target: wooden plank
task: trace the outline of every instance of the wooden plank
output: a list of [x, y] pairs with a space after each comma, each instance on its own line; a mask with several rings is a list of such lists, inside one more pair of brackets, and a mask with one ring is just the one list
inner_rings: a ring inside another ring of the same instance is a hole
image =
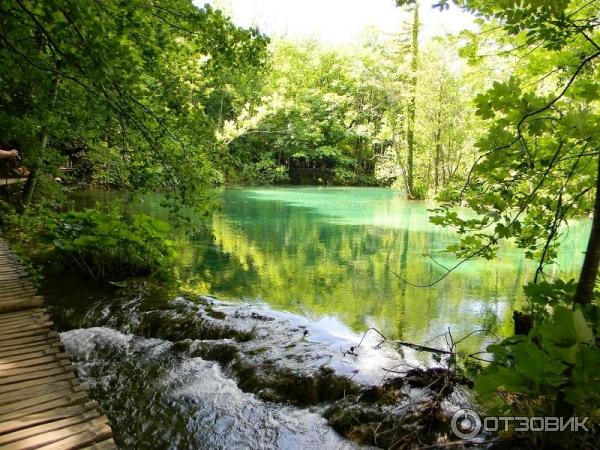
[[88, 402], [65, 407], [56, 408], [50, 411], [22, 416], [16, 419], [0, 422], [0, 435], [29, 427], [86, 413], [97, 409], [98, 404], [94, 401], [88, 401]]
[[5, 416], [30, 407], [61, 399], [70, 397], [77, 393], [85, 391], [80, 385], [78, 386], [72, 386], [39, 395], [29, 398], [22, 399], [19, 401], [0, 407], [0, 420]]
[[39, 448], [43, 448], [56, 450], [61, 449], [76, 449], [97, 441], [111, 437], [110, 428], [106, 425], [107, 421], [106, 417], [102, 416], [90, 420], [86, 422], [68, 426], [57, 430], [30, 437], [8, 444], [0, 446], [1, 450], [27, 450]]
[[18, 272], [14, 273], [7, 272], [5, 273], [0, 273], [0, 292], [7, 290], [7, 291], [16, 287], [35, 288], [33, 283], [28, 277], [27, 279], [27, 274], [23, 275]]
[[72, 450], [79, 449], [85, 446], [110, 438], [112, 434], [110, 427], [108, 426], [106, 418], [101, 417], [92, 421], [95, 422], [93, 427], [89, 427], [80, 433], [73, 435], [65, 439], [43, 447], [39, 447], [40, 450]]
[[5, 270], [3, 271], [0, 270], [0, 292], [5, 291], [11, 290], [15, 287], [22, 287], [33, 288], [34, 286], [33, 282], [24, 276], [19, 272]]
[[19, 278], [18, 274], [10, 273], [0, 273], [0, 292], [9, 291], [16, 289], [22, 288], [27, 289], [35, 289], [34, 285], [31, 281], [26, 278]]
[[29, 379], [15, 383], [4, 385], [0, 385], [0, 394], [14, 391], [44, 384], [56, 381], [65, 380], [75, 379], [76, 377], [73, 371], [65, 372], [57, 371], [56, 373], [50, 374], [44, 377], [35, 378]]
[[28, 316], [34, 314], [39, 314], [46, 313], [45, 309], [41, 308], [35, 308], [37, 309], [32, 309], [28, 311], [12, 312], [8, 313], [4, 313], [0, 315], [0, 320], [11, 318], [24, 316]]
[[69, 360], [70, 355], [63, 353], [56, 353], [56, 354], [37, 357], [38, 358], [33, 358], [10, 362], [4, 362], [0, 358], [0, 377], [6, 371], [22, 368], [41, 365], [59, 360]]
[[[29, 342], [19, 342], [13, 345], [8, 345], [5, 347], [0, 347], [0, 357], [7, 356], [12, 356], [16, 354], [20, 354], [37, 349], [45, 346], [61, 348], [62, 344], [58, 335], [51, 335], [56, 332], [48, 332], [48, 336], [47, 339], [37, 340], [34, 339]], [[11, 340], [10, 342], [12, 343], [17, 340]], [[25, 338], [26, 339], [31, 339], [35, 337]]]
[[[31, 289], [32, 290], [22, 289], [16, 289], [11, 292], [7, 291], [3, 293], [0, 291], [0, 303], [8, 302], [17, 300], [26, 301], [31, 299], [35, 299], [40, 298], [35, 290]], [[9, 310], [7, 311], [3, 310], [0, 312], [13, 312]], [[35, 305], [30, 307], [36, 307]]]
[[37, 292], [36, 288], [31, 284], [19, 282], [10, 282], [0, 287], [0, 295], [5, 299], [9, 298], [12, 296], [36, 296]]
[[40, 366], [26, 369], [20, 369], [19, 373], [9, 376], [3, 377], [5, 376], [0, 377], [0, 385], [8, 385], [24, 381], [37, 379], [69, 372], [73, 371], [73, 367], [70, 365], [70, 361], [63, 364], [65, 365], [57, 363], [44, 365], [49, 367], [39, 370]]
[[20, 337], [35, 336], [39, 334], [45, 334], [51, 331], [50, 327], [45, 326], [33, 326], [29, 325], [28, 329], [23, 328], [19, 331], [15, 331], [15, 329], [9, 330], [0, 330], [0, 339], [7, 340], [16, 339]]
[[11, 340], [16, 338], [23, 337], [33, 336], [39, 334], [44, 334], [53, 331], [49, 326], [45, 326], [31, 322], [27, 325], [23, 325], [17, 332], [14, 328], [5, 330], [0, 328], [0, 340]]
[[0, 274], [3, 275], [9, 275], [7, 274], [15, 275], [15, 279], [21, 276], [24, 272], [23, 270], [18, 268], [12, 267], [8, 265], [2, 265], [4, 264], [0, 265]]
[[117, 448], [115, 443], [113, 439], [111, 438], [84, 448], [81, 450], [112, 450]]
[[14, 288], [8, 288], [4, 290], [0, 290], [0, 301], [6, 301], [23, 299], [27, 299], [38, 296], [36, 290], [33, 288], [16, 287]]
[[51, 329], [54, 325], [52, 321], [35, 319], [36, 318], [31, 318], [27, 320], [19, 323], [8, 324], [4, 326], [0, 326], [0, 335], [11, 333], [15, 330], [19, 330], [26, 331], [33, 330], [38, 328], [42, 328]]
[[31, 308], [36, 308], [43, 305], [43, 301], [41, 297], [30, 297], [30, 298], [19, 300], [4, 300], [0, 302], [0, 313], [4, 312], [8, 312], [19, 311]]
[[0, 322], [0, 329], [5, 330], [16, 327], [25, 326], [32, 324], [47, 323], [52, 323], [47, 315], [32, 315], [27, 317], [17, 318], [17, 317], [4, 320]]
[[12, 284], [19, 284], [17, 283], [28, 284], [33, 287], [31, 281], [26, 278], [26, 273], [22, 271], [13, 271], [15, 272], [0, 273], [0, 289], [7, 287]]
[[26, 438], [46, 433], [69, 426], [92, 420], [100, 416], [100, 413], [96, 411], [90, 411], [90, 412], [52, 422], [24, 429], [7, 434], [0, 435], [0, 445], [4, 445], [16, 441], [22, 440]]
[[98, 412], [96, 403], [88, 400], [87, 385], [79, 383], [71, 364], [71, 356], [66, 353], [57, 333], [52, 330], [53, 324], [43, 306], [43, 298], [38, 295], [35, 286], [29, 279], [23, 266], [12, 253], [8, 244], [0, 238], [0, 449], [9, 450], [41, 448], [56, 450], [78, 449], [88, 447], [98, 450], [116, 449], [107, 418]]
[[21, 314], [26, 313], [28, 314], [24, 317], [31, 317], [35, 318], [40, 317], [49, 317], [48, 312], [44, 308], [40, 308], [36, 309], [32, 309], [15, 313], [8, 313], [0, 314], [0, 322], [8, 321], [18, 319], [22, 317], [17, 316], [13, 317], [10, 315], [21, 313]]
[[42, 364], [30, 366], [23, 367], [19, 367], [0, 371], [0, 384], [7, 384], [7, 380], [12, 379], [21, 375], [25, 377], [28, 376], [33, 372], [43, 372], [57, 368], [71, 367], [71, 363], [70, 360], [56, 360]]
[[34, 314], [21, 318], [12, 318], [0, 321], [0, 329], [6, 329], [17, 326], [22, 326], [28, 322], [33, 324], [46, 323], [53, 324], [48, 314]]
[[46, 402], [30, 406], [30, 407], [20, 409], [11, 413], [3, 414], [0, 418], [0, 422], [18, 418], [30, 414], [39, 413], [52, 410], [58, 407], [70, 406], [74, 404], [85, 403], [88, 399], [87, 392], [78, 392], [70, 395], [64, 395], [59, 398]]
[[48, 340], [50, 340], [53, 338], [58, 338], [58, 334], [55, 332], [50, 330], [43, 334], [15, 339], [0, 341], [0, 351], [18, 346], [24, 346], [27, 344]]
[[12, 356], [4, 357], [0, 356], [0, 368], [3, 364], [16, 363], [22, 361], [26, 361], [32, 359], [40, 358], [42, 357], [54, 355], [59, 353], [59, 348], [47, 348], [49, 349], [34, 351], [29, 351]]
[[0, 358], [11, 357], [11, 356], [20, 355], [32, 352], [41, 351], [51, 351], [54, 349], [61, 349], [63, 348], [62, 344], [58, 338], [56, 338], [49, 340], [39, 342], [35, 342], [28, 345], [22, 346], [18, 346], [14, 348], [0, 349]]
[[70, 380], [66, 380], [42, 384], [38, 386], [31, 387], [3, 394], [0, 398], [0, 406], [1, 406], [17, 402], [30, 397], [33, 397], [57, 391], [57, 390], [77, 387], [79, 389], [87, 390], [87, 384], [80, 384], [77, 379], [72, 379]]

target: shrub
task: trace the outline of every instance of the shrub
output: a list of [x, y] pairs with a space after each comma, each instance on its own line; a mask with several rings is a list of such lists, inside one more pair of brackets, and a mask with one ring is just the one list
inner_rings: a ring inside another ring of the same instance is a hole
[[46, 220], [44, 236], [52, 245], [57, 257], [68, 264], [74, 263], [75, 267], [95, 280], [105, 280], [130, 276], [145, 275], [166, 276], [176, 256], [170, 236], [170, 227], [168, 223], [154, 219], [145, 215], [134, 215], [128, 222], [117, 212], [103, 212], [95, 210], [87, 210], [79, 212], [73, 211], [49, 216]]
[[569, 415], [597, 415], [600, 402], [600, 380], [597, 375], [600, 364], [600, 337], [598, 333], [600, 322], [599, 294], [592, 303], [583, 307], [577, 304], [574, 308], [571, 301], [577, 284], [573, 280], [566, 282], [559, 280], [553, 283], [543, 282], [526, 286], [525, 292], [530, 303], [529, 309], [533, 314], [530, 329], [526, 334], [515, 335], [487, 348], [494, 360], [478, 376], [475, 386], [484, 399], [498, 400], [499, 396], [510, 401], [500, 403], [501, 414], [558, 416], [570, 410]]

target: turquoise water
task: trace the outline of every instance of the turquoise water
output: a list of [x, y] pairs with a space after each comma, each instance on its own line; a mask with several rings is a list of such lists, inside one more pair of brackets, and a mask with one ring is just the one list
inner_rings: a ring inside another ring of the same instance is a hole
[[[326, 317], [334, 317], [358, 332], [374, 326], [390, 338], [420, 343], [428, 342], [449, 329], [456, 339], [475, 329], [486, 329], [487, 340], [511, 333], [511, 312], [525, 303], [522, 286], [534, 276], [536, 264], [524, 259], [520, 250], [510, 244], [505, 245], [494, 261], [469, 261], [440, 282], [428, 288], [416, 287], [401, 281], [394, 273], [414, 284], [425, 285], [441, 277], [445, 271], [439, 264], [450, 267], [457, 261], [443, 250], [458, 238], [453, 232], [430, 223], [428, 210], [434, 203], [404, 200], [400, 194], [384, 188], [336, 188], [298, 187], [294, 188], [228, 188], [214, 194], [219, 209], [207, 223], [212, 238], [179, 239], [181, 259], [176, 270], [181, 281], [193, 290], [225, 299], [267, 303], [276, 308], [301, 314], [317, 320]], [[546, 272], [552, 277], [571, 278], [577, 276], [590, 226], [588, 219], [572, 222], [565, 236], [557, 263]], [[146, 197], [138, 208], [147, 213], [164, 216], [157, 197]], [[83, 204], [108, 195], [86, 193], [78, 196]], [[466, 346], [479, 347], [485, 337], [474, 335]]]

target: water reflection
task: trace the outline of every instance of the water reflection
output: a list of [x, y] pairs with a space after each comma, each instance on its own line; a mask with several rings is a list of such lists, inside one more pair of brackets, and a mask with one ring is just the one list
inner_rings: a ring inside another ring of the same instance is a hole
[[[494, 261], [474, 261], [464, 264], [449, 277], [429, 288], [414, 287], [400, 281], [389, 269], [416, 284], [426, 284], [438, 278], [445, 270], [427, 256], [429, 251], [441, 265], [451, 266], [455, 260], [442, 250], [457, 238], [451, 231], [429, 224], [427, 209], [433, 205], [425, 202], [407, 202], [391, 190], [375, 188], [303, 188], [226, 189], [218, 194], [219, 210], [210, 221], [212, 239], [200, 237], [181, 241], [181, 265], [177, 269], [181, 279], [200, 292], [228, 299], [263, 300], [276, 307], [318, 319], [325, 316], [335, 316], [358, 332], [374, 325], [389, 337], [414, 342], [426, 342], [450, 328], [456, 337], [478, 328], [490, 329], [489, 335], [507, 335], [511, 329], [511, 312], [524, 301], [522, 287], [535, 273], [535, 264], [525, 260], [514, 246], [507, 245]], [[583, 258], [582, 252], [589, 230], [589, 221], [581, 220], [571, 224], [563, 245], [558, 263], [550, 272], [555, 276], [574, 277]], [[146, 197], [140, 208], [155, 215], [162, 215], [157, 197]], [[479, 347], [485, 337], [474, 337], [469, 347]], [[87, 194], [83, 203], [93, 201], [97, 198]]]

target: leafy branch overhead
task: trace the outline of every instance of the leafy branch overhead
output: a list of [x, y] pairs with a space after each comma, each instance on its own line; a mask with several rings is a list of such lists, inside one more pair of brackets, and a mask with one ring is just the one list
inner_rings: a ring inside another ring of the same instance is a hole
[[487, 19], [483, 33], [473, 38], [470, 46], [476, 50], [484, 34], [492, 35], [498, 48], [512, 47], [511, 56], [517, 63], [513, 75], [504, 81], [495, 82], [491, 88], [475, 98], [478, 116], [487, 122], [487, 131], [476, 144], [480, 155], [468, 174], [465, 185], [451, 197], [472, 209], [478, 216], [465, 218], [448, 205], [436, 209], [432, 222], [454, 227], [465, 236], [460, 243], [449, 248], [460, 257], [493, 257], [501, 239], [513, 239], [526, 251], [526, 255], [539, 261], [536, 279], [544, 274], [544, 267], [553, 261], [567, 218], [578, 216], [592, 209], [599, 150], [597, 143], [599, 137], [597, 100], [599, 95], [597, 69], [600, 53], [597, 42], [598, 6], [597, 2], [501, 2], [474, 2], [456, 2]]
[[1, 138], [16, 144], [25, 156], [24, 165], [41, 170], [63, 148], [69, 148], [72, 140], [77, 139], [98, 158], [118, 166], [121, 182], [143, 189], [165, 188], [175, 191], [182, 201], [192, 202], [199, 188], [215, 181], [214, 159], [216, 116], [206, 105], [207, 99], [216, 91], [225, 75], [243, 80], [245, 71], [261, 70], [268, 40], [257, 31], [238, 29], [220, 12], [209, 8], [199, 9], [184, 0], [127, 1], [117, 2], [26, 1], [16, 0], [0, 4], [0, 52], [5, 63], [1, 70], [3, 89], [0, 122], [9, 133]]

